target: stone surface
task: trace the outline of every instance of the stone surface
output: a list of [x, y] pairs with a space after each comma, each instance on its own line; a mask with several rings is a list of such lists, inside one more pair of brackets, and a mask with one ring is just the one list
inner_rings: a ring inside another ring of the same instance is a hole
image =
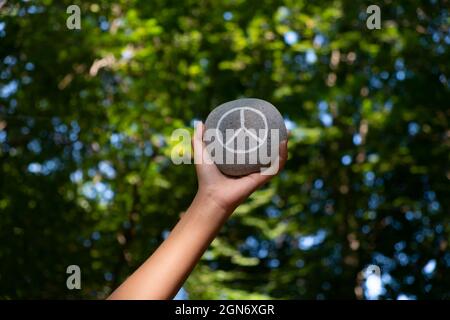
[[[206, 130], [213, 129], [217, 134], [214, 139], [209, 140], [204, 138], [207, 146], [210, 147], [210, 143], [216, 143], [215, 148], [221, 147], [223, 154], [223, 160], [232, 159], [232, 161], [218, 161], [214, 156], [214, 152], [211, 154], [220, 171], [231, 176], [241, 176], [260, 171], [260, 167], [267, 167], [271, 164], [261, 163], [261, 152], [270, 157], [275, 150], [274, 157], [278, 155], [279, 149], [272, 150], [271, 132], [270, 129], [278, 129], [278, 143], [287, 139], [287, 131], [282, 117], [278, 110], [270, 103], [261, 99], [249, 98], [231, 101], [223, 104], [215, 108], [208, 116], [205, 122], [205, 126]], [[233, 129], [234, 134], [227, 133], [226, 129]], [[238, 157], [242, 159], [238, 164]]]

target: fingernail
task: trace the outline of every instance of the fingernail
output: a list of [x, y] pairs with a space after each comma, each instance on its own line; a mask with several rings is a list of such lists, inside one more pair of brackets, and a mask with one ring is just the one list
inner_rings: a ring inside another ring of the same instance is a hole
[[196, 121], [195, 124], [195, 128], [196, 136], [199, 137], [201, 136], [201, 129], [202, 121]]

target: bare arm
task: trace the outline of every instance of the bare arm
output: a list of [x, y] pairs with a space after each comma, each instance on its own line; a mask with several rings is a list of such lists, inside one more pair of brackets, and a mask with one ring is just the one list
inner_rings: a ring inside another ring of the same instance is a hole
[[[239, 204], [247, 198], [252, 192], [272, 177], [258, 173], [239, 178], [233, 178], [223, 175], [214, 164], [208, 164], [204, 163], [196, 164], [196, 168], [199, 184], [198, 191], [191, 205], [172, 231], [169, 236], [151, 256], [120, 286], [107, 299], [171, 299], [178, 291], [221, 227]], [[194, 156], [196, 160], [207, 157], [202, 139], [203, 131], [203, 125], [199, 125], [193, 138]], [[284, 165], [287, 155], [287, 143], [283, 143], [280, 147], [280, 169]]]

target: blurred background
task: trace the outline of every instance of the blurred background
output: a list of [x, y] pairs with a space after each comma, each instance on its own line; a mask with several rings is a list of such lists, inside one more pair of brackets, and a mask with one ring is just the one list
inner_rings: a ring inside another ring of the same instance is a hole
[[[350, 1], [262, 0], [200, 1], [136, 0], [124, 1], [0, 1], [0, 298], [100, 299], [104, 298], [159, 246], [195, 195], [196, 179], [193, 165], [174, 165], [170, 159], [173, 129], [190, 128], [220, 103], [243, 97], [255, 97], [267, 100], [279, 108], [290, 131], [289, 160], [283, 173], [241, 205], [211, 245], [177, 297], [187, 299], [267, 299], [450, 299], [449, 203], [450, 195], [450, 30], [449, 1]], [[381, 8], [381, 30], [366, 29], [366, 8], [373, 3]], [[82, 290], [66, 289], [66, 267], [80, 265]], [[66, 28], [67, 6], [74, 4], [81, 8], [81, 31]]]

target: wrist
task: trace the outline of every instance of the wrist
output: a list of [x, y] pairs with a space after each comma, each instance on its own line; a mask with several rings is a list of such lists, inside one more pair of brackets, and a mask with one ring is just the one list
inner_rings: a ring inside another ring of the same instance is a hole
[[221, 199], [217, 192], [213, 190], [206, 188], [199, 188], [195, 197], [193, 201], [202, 205], [203, 206], [207, 206], [211, 207], [214, 211], [220, 213], [218, 214], [229, 216], [234, 210], [237, 206], [232, 205], [225, 202]]

